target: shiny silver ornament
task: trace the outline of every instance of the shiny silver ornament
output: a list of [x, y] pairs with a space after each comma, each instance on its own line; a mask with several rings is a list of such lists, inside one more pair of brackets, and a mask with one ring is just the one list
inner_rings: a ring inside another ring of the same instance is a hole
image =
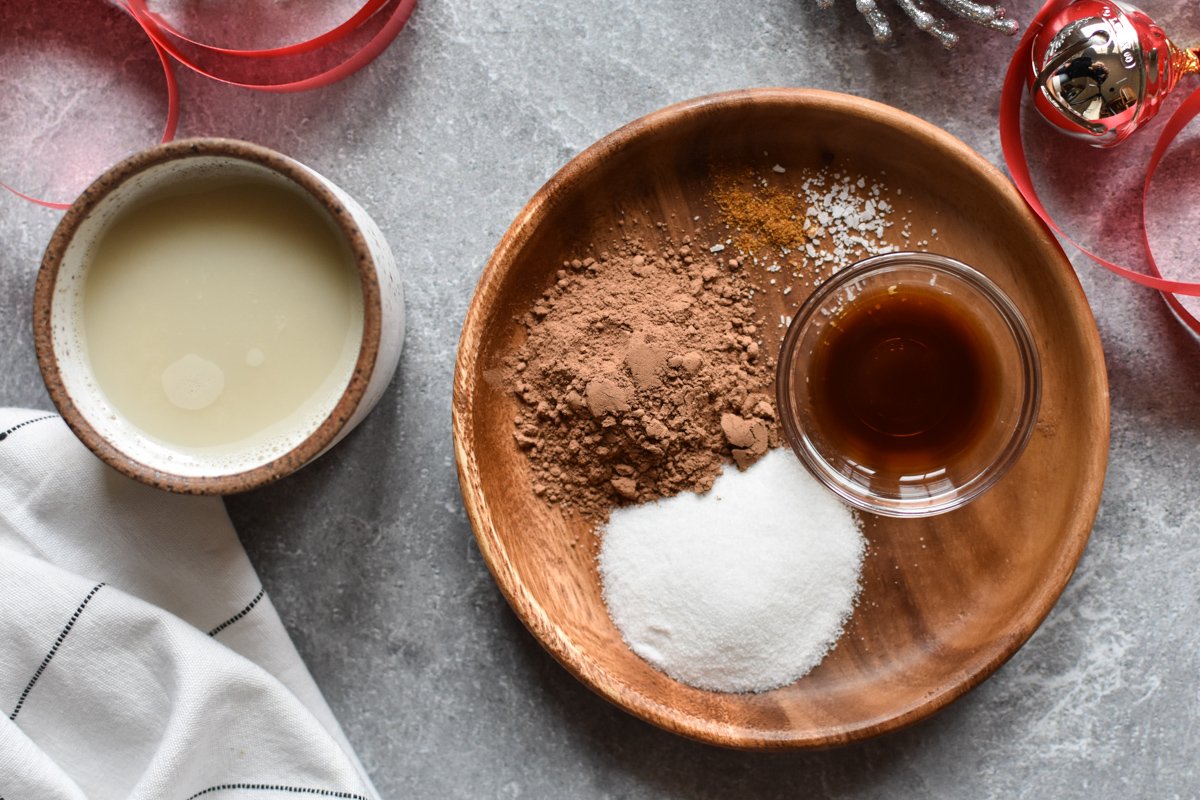
[[1157, 113], [1167, 95], [1184, 75], [1200, 71], [1198, 53], [1177, 47], [1157, 24], [1139, 9], [1119, 0], [1074, 0], [1049, 19], [1032, 43], [1032, 90], [1036, 107], [1044, 118], [1064, 132], [1101, 148], [1117, 145]]

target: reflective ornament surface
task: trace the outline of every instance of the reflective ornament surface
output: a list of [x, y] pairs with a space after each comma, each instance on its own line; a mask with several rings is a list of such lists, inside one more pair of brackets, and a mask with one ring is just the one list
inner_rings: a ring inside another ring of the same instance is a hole
[[1200, 72], [1200, 58], [1195, 50], [1181, 48], [1171, 41], [1161, 27], [1140, 9], [1118, 0], [1074, 0], [1051, 17], [1033, 41], [1031, 90], [1037, 110], [1053, 125], [1068, 134], [1088, 141], [1099, 148], [1117, 145], [1157, 113], [1164, 99], [1184, 75]]

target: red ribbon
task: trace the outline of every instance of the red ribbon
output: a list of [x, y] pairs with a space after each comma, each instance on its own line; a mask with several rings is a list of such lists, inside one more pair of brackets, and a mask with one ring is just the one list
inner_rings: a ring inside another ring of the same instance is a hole
[[[122, 7], [135, 20], [157, 52], [164, 71], [167, 91], [167, 112], [161, 142], [171, 141], [176, 134], [180, 105], [178, 87], [173, 68], [174, 61], [210, 79], [234, 86], [268, 92], [294, 92], [323, 87], [344, 79], [375, 59], [395, 38], [411, 16], [418, 0], [369, 0], [350, 18], [333, 29], [305, 41], [270, 49], [233, 49], [200, 42], [190, 39], [148, 8], [144, 0], [122, 0]], [[292, 61], [292, 74], [285, 78], [247, 80], [236, 76], [239, 66], [288, 61]], [[362, 35], [365, 30], [371, 37], [363, 44], [327, 66], [329, 53], [353, 35]], [[38, 199], [0, 182], [1, 187], [26, 200], [51, 209], [66, 210], [71, 204]], [[308, 54], [306, 61], [294, 58]]]
[[[394, 39], [407, 22], [415, 7], [417, 0], [368, 0], [350, 19], [333, 29], [309, 40], [276, 48], [252, 50], [231, 49], [198, 42], [184, 35], [159, 16], [149, 11], [144, 0], [124, 0], [126, 9], [141, 23], [155, 43], [177, 61], [201, 75], [234, 86], [270, 92], [293, 92], [323, 87], [344, 79], [377, 57]], [[299, 64], [297, 76], [279, 80], [248, 80], [232, 77], [239, 65], [249, 62], [279, 61], [289, 57], [315, 53], [341, 43], [352, 35], [367, 29], [372, 23], [380, 27], [364, 45], [329, 68], [310, 66], [316, 59], [309, 59], [310, 64]], [[203, 60], [219, 66], [204, 66]]]
[[1133, 270], [1104, 259], [1076, 242], [1059, 227], [1042, 204], [1033, 185], [1021, 135], [1020, 116], [1028, 76], [1032, 67], [1032, 43], [1048, 19], [1069, 4], [1071, 0], [1049, 0], [1037, 14], [1022, 37], [1008, 69], [1003, 85], [1000, 108], [1000, 132], [1002, 149], [1007, 166], [1016, 186], [1032, 209], [1049, 227], [1090, 258], [1119, 275], [1144, 286], [1157, 289], [1183, 322], [1200, 335], [1200, 323], [1183, 306], [1175, 295], [1200, 296], [1200, 282], [1179, 281], [1164, 279], [1154, 258], [1146, 223], [1148, 199], [1152, 181], [1161, 159], [1176, 137], [1200, 112], [1200, 90], [1195, 90], [1172, 115], [1161, 132], [1148, 162], [1143, 185], [1142, 206], [1142, 230], [1147, 261], [1151, 274]]

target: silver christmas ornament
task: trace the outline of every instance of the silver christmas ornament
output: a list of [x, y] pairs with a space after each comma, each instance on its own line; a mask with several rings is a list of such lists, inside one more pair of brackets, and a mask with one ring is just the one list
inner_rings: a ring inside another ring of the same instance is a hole
[[1064, 132], [1099, 147], [1114, 147], [1156, 114], [1165, 98], [1184, 75], [1200, 72], [1200, 58], [1195, 51], [1178, 47], [1168, 38], [1162, 28], [1138, 8], [1119, 0], [1074, 0], [1048, 19], [1032, 43], [1031, 86], [1035, 107], [1052, 124]]

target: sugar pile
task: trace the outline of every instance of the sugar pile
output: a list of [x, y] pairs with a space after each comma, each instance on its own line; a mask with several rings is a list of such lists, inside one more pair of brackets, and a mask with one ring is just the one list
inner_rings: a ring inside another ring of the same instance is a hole
[[856, 516], [807, 474], [789, 449], [775, 449], [744, 472], [727, 468], [704, 496], [686, 492], [661, 501], [614, 510], [604, 532], [599, 556], [604, 598], [614, 622], [633, 651], [675, 679], [700, 688], [726, 692], [759, 692], [787, 685], [816, 667], [836, 642], [857, 598], [865, 543]]

